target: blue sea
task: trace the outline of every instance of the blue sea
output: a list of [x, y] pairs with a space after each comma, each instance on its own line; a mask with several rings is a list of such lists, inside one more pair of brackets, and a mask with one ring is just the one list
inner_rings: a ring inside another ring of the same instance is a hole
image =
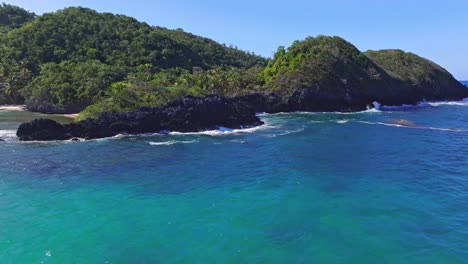
[[241, 130], [221, 130], [185, 134], [125, 136], [81, 142], [46, 142], [19, 143], [14, 134], [19, 122], [28, 119], [27, 113], [0, 112], [0, 136], [7, 142], [0, 142], [0, 263], [467, 263], [468, 253], [468, 100], [372, 110], [356, 113], [316, 113], [260, 114], [265, 126]]

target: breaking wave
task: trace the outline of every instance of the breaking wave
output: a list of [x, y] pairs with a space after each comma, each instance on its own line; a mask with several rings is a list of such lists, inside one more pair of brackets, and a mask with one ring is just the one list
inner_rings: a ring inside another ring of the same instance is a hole
[[18, 137], [16, 135], [16, 130], [0, 130], [0, 139], [4, 140], [6, 142], [14, 142], [18, 141]]
[[199, 142], [197, 140], [183, 141], [169, 140], [171, 141], [159, 142], [149, 142], [149, 145], [158, 146], [165, 146], [177, 144], [187, 144]]
[[232, 129], [223, 127], [219, 127], [218, 129], [214, 130], [210, 130], [198, 132], [168, 132], [169, 135], [198, 135], [217, 136], [221, 136], [237, 134], [249, 133], [253, 133], [258, 131], [275, 128], [278, 126], [273, 126], [266, 124], [263, 125], [249, 128], [236, 129]]
[[392, 127], [406, 128], [415, 129], [419, 129], [434, 130], [439, 131], [458, 132], [465, 132], [466, 130], [454, 128], [442, 128], [426, 126], [422, 126], [418, 125], [412, 126], [400, 124], [391, 123], [379, 122], [359, 121], [357, 121], [357, 122], [365, 124], [374, 125], [380, 125]]
[[468, 106], [468, 98], [466, 98], [460, 101], [436, 101], [420, 102], [419, 104], [413, 105], [409, 104], [405, 104], [398, 106], [393, 106], [381, 105], [378, 103], [374, 103], [375, 108], [385, 111], [411, 110], [412, 109], [424, 107], [429, 107], [450, 106]]

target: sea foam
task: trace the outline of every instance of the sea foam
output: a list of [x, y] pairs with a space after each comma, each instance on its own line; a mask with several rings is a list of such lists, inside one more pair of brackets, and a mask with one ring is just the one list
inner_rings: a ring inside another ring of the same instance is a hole
[[187, 144], [199, 142], [197, 140], [183, 141], [169, 140], [171, 141], [159, 142], [149, 142], [150, 145], [157, 146], [165, 146], [177, 144]]
[[277, 127], [266, 124], [263, 125], [249, 128], [233, 129], [228, 128], [224, 127], [218, 127], [218, 129], [214, 130], [210, 130], [198, 132], [170, 132], [167, 134], [172, 135], [197, 135], [218, 136], [223, 136], [237, 134], [249, 133], [253, 133], [258, 131], [275, 128]]
[[404, 104], [399, 106], [395, 106], [381, 105], [377, 102], [379, 111], [380, 110], [387, 111], [399, 111], [409, 110], [417, 108], [428, 107], [450, 106], [468, 106], [468, 98], [458, 101], [424, 101], [419, 103], [415, 105], [408, 104]]
[[18, 137], [16, 135], [16, 130], [0, 130], [0, 139], [2, 139], [6, 142], [13, 142], [18, 141]]
[[434, 130], [439, 131], [458, 132], [465, 132], [466, 130], [454, 128], [444, 128], [425, 126], [411, 126], [399, 124], [392, 123], [378, 122], [360, 121], [356, 121], [363, 124], [376, 125], [380, 125], [392, 127], [407, 128], [415, 129], [419, 129]]

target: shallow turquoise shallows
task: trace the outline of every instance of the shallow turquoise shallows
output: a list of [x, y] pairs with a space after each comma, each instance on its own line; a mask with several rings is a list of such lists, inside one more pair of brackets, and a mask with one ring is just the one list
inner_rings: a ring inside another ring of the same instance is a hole
[[18, 124], [12, 116], [19, 113], [0, 112], [0, 136], [7, 142], [0, 142], [0, 263], [465, 263], [468, 258], [468, 101], [426, 104], [415, 107], [390, 108], [351, 114], [329, 113], [307, 113], [260, 115], [267, 125], [253, 129], [228, 131], [224, 129], [202, 133], [120, 137], [82, 142], [20, 143], [13, 134]]

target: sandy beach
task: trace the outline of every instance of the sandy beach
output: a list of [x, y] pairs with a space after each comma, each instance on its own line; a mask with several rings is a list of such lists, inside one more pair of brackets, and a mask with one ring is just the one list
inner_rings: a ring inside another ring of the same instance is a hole
[[[0, 105], [0, 111], [13, 111], [24, 112], [28, 112], [26, 109], [25, 105]], [[78, 117], [80, 115], [77, 113], [73, 113], [75, 114], [54, 114], [54, 116], [61, 116], [74, 119]]]
[[0, 110], [3, 111], [26, 111], [24, 105], [0, 105]]
[[74, 114], [59, 114], [57, 115], [62, 116], [75, 119], [76, 118], [80, 115], [77, 113]]

